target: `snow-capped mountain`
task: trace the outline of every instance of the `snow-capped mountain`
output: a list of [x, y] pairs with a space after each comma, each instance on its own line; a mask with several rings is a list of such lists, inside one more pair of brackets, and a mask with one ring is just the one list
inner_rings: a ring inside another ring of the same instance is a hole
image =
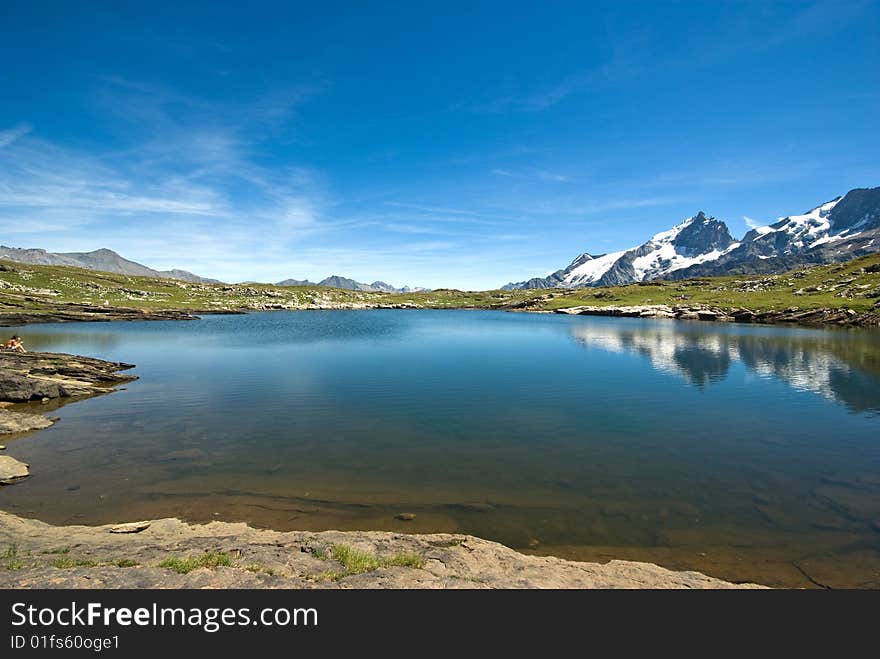
[[752, 229], [739, 242], [733, 239], [724, 223], [701, 212], [669, 230], [657, 234], [641, 246], [627, 250], [596, 256], [581, 253], [569, 266], [546, 277], [505, 285], [503, 289], [550, 288], [576, 288], [588, 286], [622, 285], [656, 279], [678, 279], [687, 277], [784, 271], [800, 264], [833, 262], [880, 250], [880, 187], [853, 190], [804, 214], [785, 217], [772, 224]]
[[724, 223], [700, 212], [668, 230], [657, 234], [641, 246], [622, 251], [596, 256], [586, 253], [579, 256], [566, 268], [558, 271], [545, 278], [540, 278], [518, 283], [507, 284], [503, 289], [544, 288], [575, 288], [589, 286], [620, 285], [668, 276], [671, 272], [718, 258], [737, 246]]
[[737, 247], [713, 261], [695, 265], [675, 273], [674, 278], [697, 276], [778, 272], [803, 264], [827, 263], [844, 260], [880, 250], [880, 187], [851, 190], [845, 195], [824, 203], [803, 214], [784, 217], [775, 223], [748, 231]]
[[316, 283], [306, 280], [287, 279], [277, 282], [276, 285], [283, 286], [316, 286], [338, 288], [348, 290], [367, 292], [406, 293], [429, 291], [427, 288], [406, 286], [399, 288], [393, 286], [382, 281], [376, 281], [371, 284], [361, 283], [349, 278], [333, 275], [322, 280]]
[[408, 293], [429, 291], [429, 289], [422, 287], [411, 287], [407, 285], [399, 288], [393, 286], [382, 281], [376, 281], [369, 285], [372, 290], [377, 291], [391, 293]]

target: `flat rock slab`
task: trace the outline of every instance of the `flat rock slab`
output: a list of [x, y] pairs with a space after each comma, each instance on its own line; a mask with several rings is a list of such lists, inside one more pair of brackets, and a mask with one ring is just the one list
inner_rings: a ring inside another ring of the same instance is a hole
[[150, 522], [144, 521], [142, 522], [136, 522], [120, 524], [110, 527], [109, 532], [114, 533], [121, 534], [138, 533], [145, 530], [151, 526]]
[[0, 484], [5, 485], [11, 484], [29, 476], [29, 466], [25, 463], [19, 461], [9, 456], [0, 456]]
[[58, 353], [18, 353], [0, 350], [0, 401], [16, 403], [68, 397], [97, 395], [111, 391], [113, 386], [138, 379], [134, 376], [125, 375], [118, 372], [134, 367], [130, 364], [110, 362], [92, 358]]
[[0, 409], [0, 434], [7, 434], [28, 432], [43, 429], [51, 426], [54, 422], [50, 419], [42, 415], [18, 413], [4, 409]]
[[[194, 526], [176, 519], [151, 520], [148, 527], [135, 534], [110, 533], [113, 526], [53, 526], [0, 511], [0, 548], [16, 544], [18, 553], [16, 569], [4, 569], [0, 559], [0, 588], [399, 588], [403, 589], [572, 588], [759, 588], [753, 584], [736, 584], [693, 572], [675, 572], [650, 563], [612, 561], [606, 564], [569, 561], [553, 557], [523, 555], [503, 545], [466, 535], [442, 534], [418, 535], [383, 532], [280, 532], [254, 529], [243, 523], [214, 522]], [[340, 544], [376, 556], [378, 568], [358, 574], [350, 573], [345, 565], [331, 557]], [[228, 565], [214, 568], [198, 567], [183, 575], [160, 565], [169, 558], [196, 559], [221, 554]], [[61, 547], [70, 548], [66, 554], [71, 569], [54, 567], [55, 553]]]

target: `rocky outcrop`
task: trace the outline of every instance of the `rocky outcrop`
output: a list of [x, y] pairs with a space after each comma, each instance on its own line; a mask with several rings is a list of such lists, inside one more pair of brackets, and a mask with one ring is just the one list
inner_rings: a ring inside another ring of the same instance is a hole
[[671, 307], [664, 305], [624, 306], [591, 306], [587, 305], [556, 309], [555, 313], [570, 315], [590, 315], [647, 318], [676, 318], [676, 311]]
[[[437, 534], [412, 535], [384, 532], [281, 532], [254, 529], [242, 523], [213, 522], [205, 525], [191, 525], [172, 518], [139, 523], [142, 530], [125, 534], [113, 533], [113, 526], [54, 526], [0, 512], [0, 548], [16, 546], [16, 557], [0, 561], [0, 588], [401, 588], [410, 589], [473, 588], [760, 588], [754, 584], [736, 584], [693, 572], [675, 572], [653, 564], [616, 560], [603, 564], [524, 555], [502, 545], [466, 535]], [[375, 557], [373, 569], [352, 569], [339, 554], [340, 546]], [[187, 567], [172, 559], [195, 559]], [[213, 564], [221, 567], [194, 567], [201, 564]]]
[[67, 397], [94, 395], [107, 392], [113, 385], [135, 380], [137, 376], [123, 375], [118, 372], [134, 367], [130, 364], [111, 362], [92, 358], [56, 353], [19, 353], [0, 350], [0, 401], [17, 403]]

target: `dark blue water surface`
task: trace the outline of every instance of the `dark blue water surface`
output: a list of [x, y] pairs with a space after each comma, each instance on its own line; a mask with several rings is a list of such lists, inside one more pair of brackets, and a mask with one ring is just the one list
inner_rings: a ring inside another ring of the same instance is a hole
[[[57, 409], [58, 425], [10, 444], [10, 453], [32, 465], [32, 478], [0, 492], [1, 508], [55, 523], [95, 523], [174, 515], [191, 520], [239, 520], [281, 529], [381, 529], [472, 533], [527, 550], [579, 558], [633, 558], [773, 584], [880, 586], [880, 333], [474, 311], [378, 311], [279, 312], [207, 317], [195, 322], [94, 323], [30, 326], [20, 331], [29, 347], [134, 363], [140, 379], [118, 392]], [[395, 519], [402, 511], [417, 515], [411, 522]]]

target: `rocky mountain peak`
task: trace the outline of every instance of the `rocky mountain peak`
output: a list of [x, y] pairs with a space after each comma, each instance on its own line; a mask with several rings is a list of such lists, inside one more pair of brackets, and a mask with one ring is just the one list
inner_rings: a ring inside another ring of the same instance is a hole
[[832, 229], [836, 232], [854, 228], [858, 225], [863, 229], [880, 227], [880, 187], [873, 188], [860, 188], [852, 190], [842, 197], [829, 213]]
[[676, 248], [684, 254], [689, 256], [706, 253], [716, 250], [724, 250], [735, 242], [725, 223], [705, 214], [701, 211], [679, 231], [673, 242]]

